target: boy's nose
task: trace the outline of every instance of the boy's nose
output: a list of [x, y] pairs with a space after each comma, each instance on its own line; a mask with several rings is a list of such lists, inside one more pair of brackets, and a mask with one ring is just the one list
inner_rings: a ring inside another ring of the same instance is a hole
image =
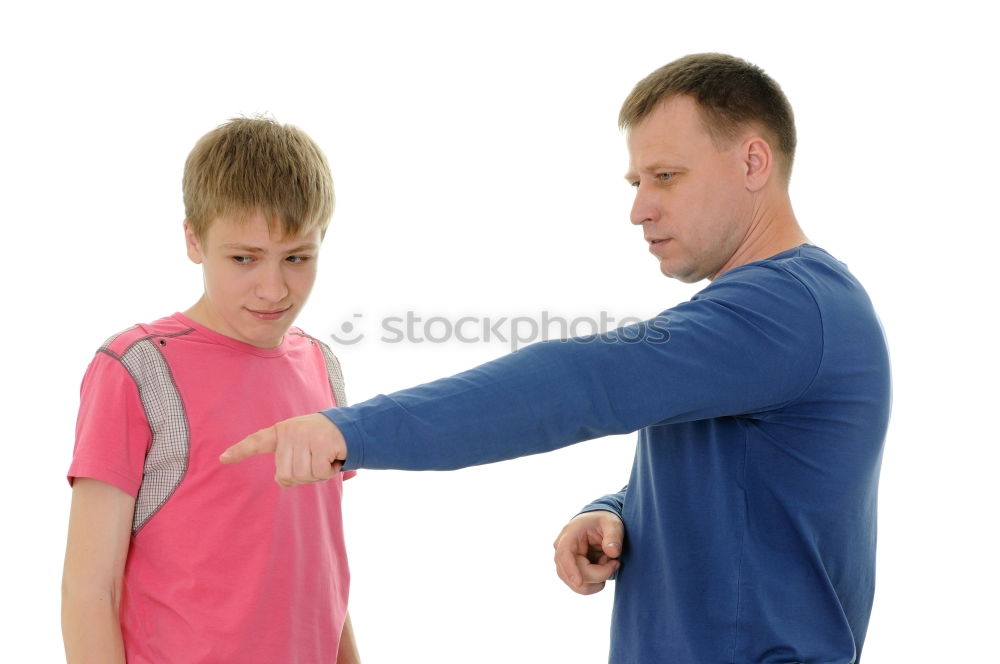
[[288, 293], [288, 289], [280, 266], [275, 267], [268, 267], [260, 271], [259, 276], [260, 276], [255, 289], [255, 294], [261, 301], [276, 303], [284, 299]]

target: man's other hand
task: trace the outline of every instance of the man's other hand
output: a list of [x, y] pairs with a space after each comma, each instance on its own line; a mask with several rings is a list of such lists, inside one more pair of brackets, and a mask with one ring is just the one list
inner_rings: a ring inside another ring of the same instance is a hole
[[258, 431], [226, 450], [219, 458], [223, 464], [235, 464], [255, 454], [274, 453], [276, 470], [275, 481], [282, 487], [325, 481], [339, 473], [347, 455], [346, 443], [339, 429], [324, 415], [318, 413], [284, 420], [271, 427]]
[[576, 515], [563, 529], [554, 542], [556, 571], [558, 575], [568, 587], [579, 594], [588, 595], [601, 591], [620, 566], [618, 558], [621, 554], [624, 535], [624, 525], [617, 515], [609, 511], [599, 510]]

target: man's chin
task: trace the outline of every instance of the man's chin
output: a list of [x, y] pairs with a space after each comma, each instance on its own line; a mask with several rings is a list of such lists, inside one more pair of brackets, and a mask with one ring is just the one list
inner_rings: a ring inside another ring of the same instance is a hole
[[674, 279], [683, 283], [695, 283], [706, 278], [705, 276], [691, 269], [686, 269], [682, 266], [672, 265], [668, 265], [666, 261], [660, 260], [660, 271], [665, 276]]

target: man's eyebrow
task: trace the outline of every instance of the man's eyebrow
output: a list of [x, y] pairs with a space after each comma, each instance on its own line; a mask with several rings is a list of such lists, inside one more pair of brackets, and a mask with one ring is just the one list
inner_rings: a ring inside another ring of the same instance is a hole
[[[661, 172], [680, 172], [688, 170], [678, 165], [674, 162], [662, 160], [643, 165], [641, 168], [637, 169], [638, 172], [654, 173]], [[634, 182], [638, 176], [635, 170], [630, 169], [623, 177], [630, 182]]]

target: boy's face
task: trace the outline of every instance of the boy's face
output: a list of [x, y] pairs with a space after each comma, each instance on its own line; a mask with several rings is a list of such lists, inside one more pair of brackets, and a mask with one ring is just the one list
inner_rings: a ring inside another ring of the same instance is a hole
[[278, 239], [269, 232], [267, 220], [258, 212], [244, 221], [222, 216], [212, 221], [203, 239], [197, 238], [188, 225], [184, 224], [188, 255], [191, 260], [203, 266], [205, 294], [187, 313], [192, 319], [223, 335], [262, 348], [276, 347], [306, 302], [315, 281], [321, 237], [319, 227], [293, 238]]

